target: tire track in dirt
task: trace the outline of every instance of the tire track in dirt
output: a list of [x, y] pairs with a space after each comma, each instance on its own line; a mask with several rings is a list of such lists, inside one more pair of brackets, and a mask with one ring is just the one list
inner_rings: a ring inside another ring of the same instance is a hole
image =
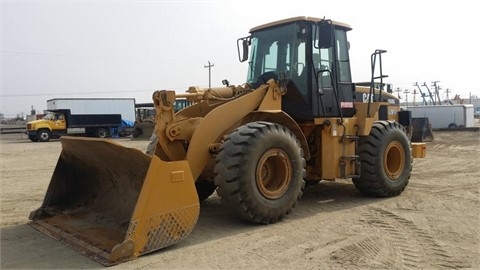
[[[293, 219], [303, 216], [321, 216], [324, 221], [316, 226], [297, 221], [302, 224], [303, 231], [310, 235], [307, 241], [298, 241], [291, 239], [290, 246], [280, 253], [280, 257], [287, 258], [298, 257], [308, 261], [316, 262], [320, 268], [330, 268], [334, 265], [341, 267], [351, 266], [355, 267], [367, 265], [382, 269], [391, 268], [392, 264], [389, 258], [394, 251], [385, 240], [377, 236], [365, 235], [361, 230], [347, 225], [352, 223], [352, 220], [344, 220], [344, 215], [353, 215], [357, 218], [361, 218], [364, 212], [369, 211], [369, 205], [381, 203], [382, 199], [361, 196], [350, 180], [340, 180], [336, 182], [322, 182], [318, 185], [306, 189], [300, 205], [293, 214]], [[344, 225], [338, 225], [339, 220]]]
[[480, 226], [480, 221], [478, 212], [465, 211], [465, 209], [480, 209], [480, 196], [479, 198], [480, 184], [477, 180], [475, 183], [467, 182], [460, 182], [456, 181], [448, 186], [434, 186], [427, 184], [416, 184], [414, 187], [416, 193], [420, 192], [430, 197], [437, 198], [436, 207], [434, 208], [423, 206], [419, 209], [419, 212], [430, 211], [422, 216], [425, 220], [426, 224], [430, 227], [430, 232], [438, 239], [445, 243], [449, 243], [449, 250], [455, 251], [459, 260], [467, 261], [471, 264], [478, 264], [478, 259], [472, 259], [479, 256], [480, 252], [478, 244], [480, 239], [479, 235], [477, 231]]
[[395, 251], [383, 238], [376, 236], [368, 236], [356, 242], [352, 243], [334, 251], [330, 252], [329, 257], [332, 260], [347, 267], [357, 267], [363, 265], [368, 265], [373, 267], [371, 268], [391, 269], [393, 264], [398, 265], [393, 258], [395, 257]]
[[420, 228], [413, 222], [387, 210], [375, 207], [372, 207], [373, 211], [365, 215], [364, 222], [368, 223], [386, 233], [386, 238], [397, 252], [401, 260], [402, 268], [408, 269], [443, 268], [450, 268], [454, 269], [459, 268], [469, 267], [465, 262], [461, 262], [451, 256], [442, 245], [438, 243], [432, 235], [427, 231]]
[[479, 193], [480, 195], [480, 182], [472, 183], [458, 183], [453, 185], [443, 186], [432, 186], [431, 184], [413, 183], [411, 185], [413, 192], [420, 192], [430, 194], [438, 199], [438, 204], [440, 204], [446, 209], [451, 209], [456, 207], [461, 208], [467, 206], [473, 209], [480, 207]]

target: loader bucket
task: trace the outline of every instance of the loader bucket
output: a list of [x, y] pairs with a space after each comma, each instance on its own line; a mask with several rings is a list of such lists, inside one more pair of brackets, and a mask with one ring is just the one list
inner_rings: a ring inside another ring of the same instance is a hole
[[155, 155], [151, 157], [136, 149], [127, 148], [106, 139], [61, 137], [62, 149], [42, 206], [30, 214], [30, 225], [42, 232], [68, 245], [94, 260], [106, 266], [116, 264], [173, 244], [187, 237], [193, 229], [197, 221], [199, 213], [199, 201], [187, 160], [168, 162], [162, 161]]
[[152, 134], [154, 131], [155, 125], [154, 123], [149, 121], [145, 121], [146, 122], [139, 123], [137, 123], [134, 125], [134, 129], [132, 135], [134, 139], [143, 140], [147, 140], [151, 138]]
[[417, 118], [412, 118], [412, 123], [413, 129], [411, 142], [431, 142], [434, 140], [432, 131], [431, 126], [429, 123], [429, 121], [428, 117], [421, 117]]

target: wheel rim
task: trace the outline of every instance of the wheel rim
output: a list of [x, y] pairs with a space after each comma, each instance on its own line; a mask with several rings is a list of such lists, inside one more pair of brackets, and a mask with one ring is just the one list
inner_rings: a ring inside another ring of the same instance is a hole
[[106, 136], [106, 131], [102, 131], [104, 130], [100, 131], [99, 132], [99, 137], [101, 138], [105, 138]]
[[48, 139], [48, 133], [44, 132], [41, 132], [40, 137], [43, 141], [44, 140]]
[[269, 199], [278, 199], [286, 192], [291, 181], [292, 164], [287, 154], [281, 149], [274, 148], [269, 150], [262, 155], [259, 161], [256, 171], [256, 182], [258, 189], [263, 196]]
[[401, 175], [404, 169], [405, 165], [405, 153], [403, 147], [401, 143], [397, 141], [393, 141], [387, 146], [384, 158], [384, 165], [385, 171], [388, 177], [393, 180], [397, 180]]

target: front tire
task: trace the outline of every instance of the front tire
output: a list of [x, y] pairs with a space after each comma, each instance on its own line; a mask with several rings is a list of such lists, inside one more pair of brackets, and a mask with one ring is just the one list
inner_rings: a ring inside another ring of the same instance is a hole
[[38, 140], [37, 135], [28, 135], [29, 139], [33, 142], [38, 142]]
[[37, 132], [37, 136], [38, 141], [43, 142], [48, 142], [50, 139], [51, 135], [49, 130], [45, 129], [42, 129]]
[[269, 224], [282, 220], [296, 205], [301, 197], [304, 186], [305, 169], [305, 161], [303, 157], [303, 152], [294, 134], [284, 126], [267, 122], [253, 122], [240, 127], [231, 133], [224, 141], [216, 158], [215, 172], [215, 183], [218, 187], [217, 193], [221, 198], [222, 202], [232, 209], [235, 213], [245, 220], [255, 223]]
[[361, 164], [361, 172], [360, 177], [352, 179], [355, 186], [362, 193], [369, 196], [382, 197], [390, 197], [400, 195], [408, 184], [411, 172], [411, 167], [412, 157], [409, 141], [401, 125], [396, 122], [390, 121], [378, 121], [373, 124], [372, 129], [369, 136], [360, 138], [359, 143], [359, 156]]

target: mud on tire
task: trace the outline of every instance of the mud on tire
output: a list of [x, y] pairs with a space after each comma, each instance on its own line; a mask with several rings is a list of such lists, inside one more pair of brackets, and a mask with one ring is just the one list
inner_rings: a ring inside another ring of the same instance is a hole
[[378, 121], [373, 124], [372, 129], [369, 136], [361, 137], [359, 141], [359, 154], [361, 165], [361, 170], [360, 177], [352, 179], [355, 186], [362, 193], [369, 196], [384, 197], [389, 197], [399, 195], [405, 188], [408, 184], [411, 172], [412, 164], [412, 159], [410, 145], [409, 141], [401, 125], [392, 121]]
[[304, 186], [305, 169], [305, 161], [303, 157], [303, 152], [294, 134], [284, 126], [267, 122], [252, 122], [240, 127], [231, 133], [224, 141], [217, 156], [214, 172], [215, 176], [215, 183], [218, 187], [217, 192], [223, 203], [243, 219], [255, 223], [269, 224], [282, 220], [296, 205], [301, 197]]

